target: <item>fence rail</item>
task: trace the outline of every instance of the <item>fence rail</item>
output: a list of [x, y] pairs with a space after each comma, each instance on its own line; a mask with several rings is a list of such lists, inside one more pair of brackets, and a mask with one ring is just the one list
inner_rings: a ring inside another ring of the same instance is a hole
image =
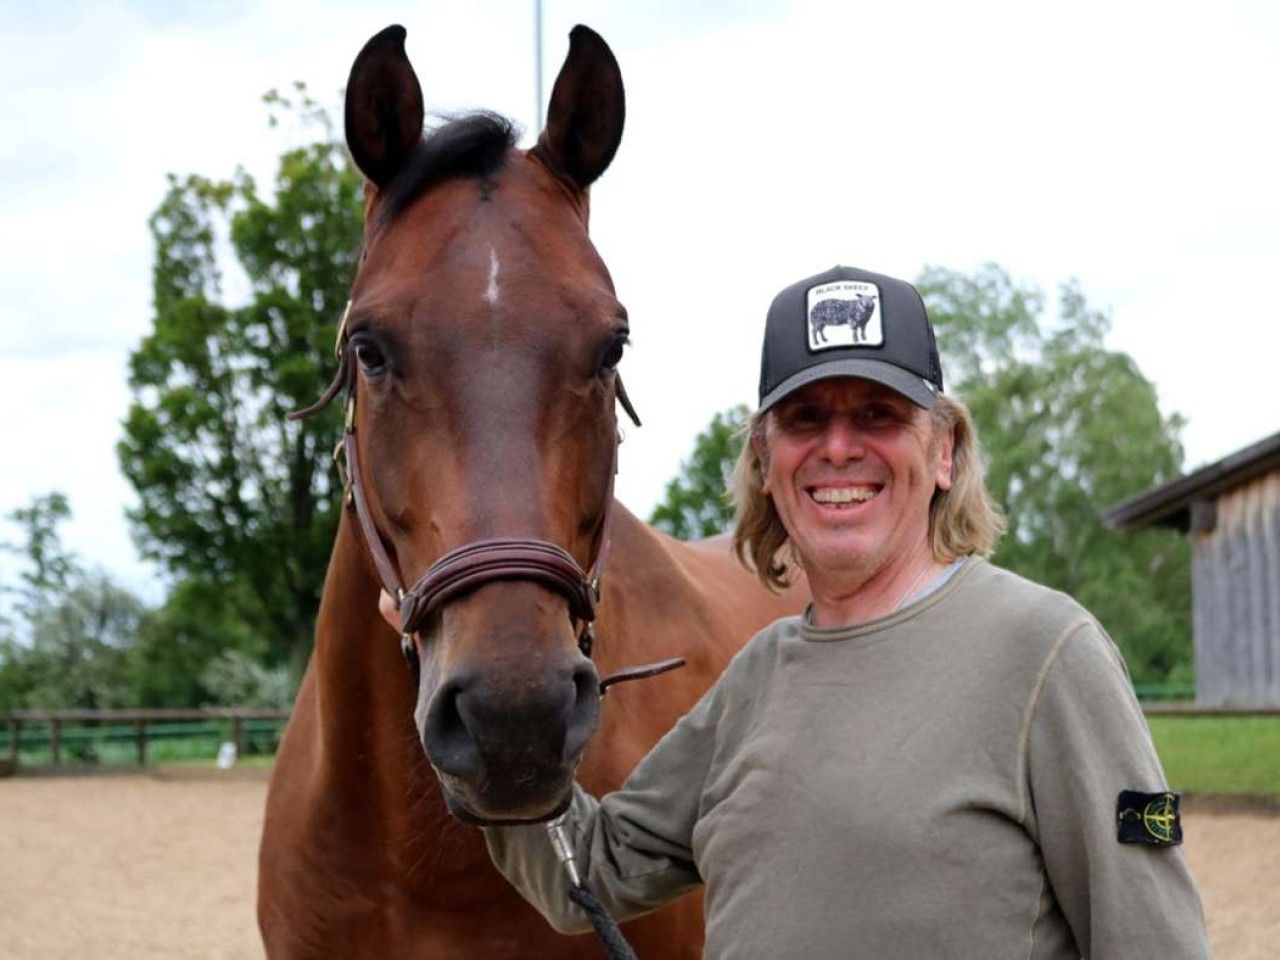
[[1280, 716], [1280, 705], [1236, 706], [1220, 706], [1202, 705], [1192, 702], [1174, 701], [1176, 702], [1150, 702], [1141, 704], [1144, 713], [1149, 716], [1155, 715], [1162, 716], [1176, 715], [1191, 716]]
[[[87, 741], [133, 740], [137, 765], [146, 766], [150, 740], [163, 738], [223, 736], [229, 722], [229, 740], [235, 744], [237, 757], [245, 755], [246, 734], [261, 733], [288, 719], [290, 711], [286, 709], [234, 708], [154, 709], [29, 709], [0, 712], [0, 728], [7, 729], [7, 765], [10, 772], [19, 769], [24, 736], [29, 746], [35, 740], [42, 749], [47, 745], [53, 766], [63, 766], [65, 745]], [[1207, 706], [1183, 699], [1141, 703], [1144, 713], [1150, 716], [1192, 716], [1215, 717], [1280, 716], [1280, 705], [1259, 706]], [[48, 736], [33, 737], [35, 727]], [[4, 766], [4, 754], [0, 754], [0, 766]]]
[[1134, 684], [1134, 691], [1140, 702], [1194, 701], [1196, 693], [1195, 684]]
[[155, 734], [173, 735], [172, 724], [188, 723], [230, 722], [230, 738], [239, 756], [244, 753], [246, 733], [251, 724], [267, 721], [274, 722], [287, 720], [290, 711], [283, 709], [241, 708], [218, 708], [184, 709], [154, 708], [150, 709], [61, 709], [51, 710], [29, 709], [0, 713], [0, 720], [8, 732], [8, 764], [12, 771], [20, 766], [23, 729], [38, 726], [47, 728], [52, 765], [61, 766], [65, 727], [71, 725], [93, 726], [96, 734], [115, 737], [118, 729], [132, 727], [132, 732], [124, 734], [134, 741], [138, 766], [146, 765], [149, 737]]

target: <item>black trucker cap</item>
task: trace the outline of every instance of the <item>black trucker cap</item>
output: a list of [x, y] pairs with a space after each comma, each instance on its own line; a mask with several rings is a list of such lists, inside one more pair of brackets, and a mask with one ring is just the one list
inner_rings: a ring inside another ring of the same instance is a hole
[[944, 386], [934, 334], [919, 292], [908, 282], [850, 267], [837, 266], [825, 272], [790, 285], [775, 297], [768, 312], [761, 367], [758, 409], [761, 413], [795, 390], [817, 380], [840, 376], [859, 377], [879, 382], [899, 392], [921, 407], [932, 408]]

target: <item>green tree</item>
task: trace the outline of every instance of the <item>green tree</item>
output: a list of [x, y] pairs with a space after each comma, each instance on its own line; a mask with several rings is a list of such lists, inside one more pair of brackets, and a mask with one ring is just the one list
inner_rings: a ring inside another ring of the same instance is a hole
[[728, 478], [745, 439], [744, 431], [749, 412], [744, 404], [716, 414], [708, 427], [696, 437], [693, 452], [689, 459], [682, 462], [678, 476], [668, 483], [663, 501], [651, 513], [649, 523], [678, 538], [687, 540], [708, 537], [727, 530], [732, 523], [733, 509], [726, 492]]
[[1090, 307], [1074, 281], [1061, 288], [1056, 322], [1043, 316], [1044, 298], [1037, 288], [1016, 285], [1002, 269], [989, 263], [971, 276], [931, 266], [917, 280], [936, 328], [949, 390], [963, 397], [972, 409], [989, 462], [988, 485], [1008, 516], [1009, 528], [993, 559], [1016, 572], [1074, 595], [1097, 616], [1122, 648], [1136, 683], [1186, 682], [1190, 677], [1189, 547], [1181, 536], [1168, 531], [1120, 532], [1108, 529], [1101, 520], [1105, 508], [1179, 474], [1183, 453], [1178, 437], [1183, 420], [1161, 415], [1154, 388], [1127, 354], [1106, 349], [1107, 315]]
[[24, 559], [18, 608], [22, 626], [22, 638], [9, 637], [0, 643], [0, 709], [30, 707], [110, 707], [128, 705], [133, 697], [125, 675], [124, 662], [135, 641], [146, 609], [140, 600], [101, 571], [86, 571], [76, 557], [63, 546], [57, 527], [72, 515], [66, 496], [56, 492], [33, 498], [29, 506], [12, 511], [7, 517], [22, 530], [21, 543], [5, 545]]
[[242, 612], [256, 602], [241, 581], [223, 585], [201, 577], [190, 577], [176, 584], [163, 605], [148, 614], [139, 624], [137, 640], [127, 656], [126, 671], [134, 705], [145, 707], [190, 707], [211, 704], [241, 705], [225, 702], [220, 693], [204, 681], [211, 662], [228, 653], [252, 660], [264, 660], [269, 649], [263, 636], [246, 622]]
[[[341, 314], [354, 271], [362, 220], [361, 181], [333, 136], [326, 116], [301, 90], [297, 101], [269, 94], [271, 107], [319, 125], [324, 138], [282, 154], [272, 194], [266, 196], [242, 169], [225, 181], [196, 175], [170, 176], [168, 192], [149, 221], [154, 247], [152, 330], [130, 357], [129, 381], [133, 396], [118, 449], [122, 470], [138, 492], [139, 504], [129, 515], [140, 551], [181, 578], [194, 577], [220, 587], [236, 600], [238, 620], [267, 640], [271, 661], [301, 663], [309, 644], [325, 568], [340, 509], [340, 495], [328, 459], [341, 419], [337, 409], [300, 424], [286, 421], [286, 413], [311, 403], [331, 372], [334, 323]], [[224, 292], [221, 259], [227, 243], [248, 287], [247, 303], [232, 306]]]
[[210, 705], [247, 706], [270, 708], [288, 708], [293, 702], [294, 687], [285, 666], [266, 667], [256, 659], [238, 650], [226, 650], [210, 661], [202, 672], [201, 683], [208, 692], [205, 702]]
[[24, 663], [28, 686], [23, 705], [38, 708], [110, 708], [131, 705], [132, 698], [125, 672], [125, 659], [146, 610], [140, 600], [101, 572], [81, 574], [58, 600], [41, 608], [31, 623], [31, 646]]
[[62, 543], [57, 527], [72, 516], [69, 502], [64, 493], [54, 491], [32, 498], [28, 506], [16, 508], [4, 517], [20, 529], [20, 542], [0, 544], [0, 548], [24, 558], [24, 567], [19, 576], [22, 586], [8, 589], [17, 595], [17, 611], [22, 618], [29, 620], [58, 593], [66, 589], [71, 579], [79, 572], [78, 563]]

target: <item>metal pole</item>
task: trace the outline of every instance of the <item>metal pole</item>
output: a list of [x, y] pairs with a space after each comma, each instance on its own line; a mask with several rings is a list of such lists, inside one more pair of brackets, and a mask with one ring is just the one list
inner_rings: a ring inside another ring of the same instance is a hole
[[535, 42], [535, 116], [536, 120], [535, 133], [540, 133], [544, 125], [543, 108], [543, 95], [542, 86], [543, 76], [542, 53], [542, 0], [535, 0], [535, 28], [534, 32]]
[[11, 718], [8, 722], [10, 740], [10, 758], [14, 772], [16, 771], [20, 760], [20, 722]]

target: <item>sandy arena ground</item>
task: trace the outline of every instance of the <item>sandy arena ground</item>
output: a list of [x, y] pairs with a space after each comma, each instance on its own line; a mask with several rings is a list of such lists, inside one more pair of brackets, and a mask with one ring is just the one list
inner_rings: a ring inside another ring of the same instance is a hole
[[[231, 960], [262, 957], [254, 916], [255, 860], [266, 784], [264, 775], [233, 773], [217, 777], [212, 772], [178, 777], [172, 774], [0, 779], [0, 959], [27, 960]], [[1184, 817], [1187, 836], [1185, 851], [1201, 886], [1216, 960], [1275, 960], [1280, 939], [1280, 815], [1193, 811]]]

